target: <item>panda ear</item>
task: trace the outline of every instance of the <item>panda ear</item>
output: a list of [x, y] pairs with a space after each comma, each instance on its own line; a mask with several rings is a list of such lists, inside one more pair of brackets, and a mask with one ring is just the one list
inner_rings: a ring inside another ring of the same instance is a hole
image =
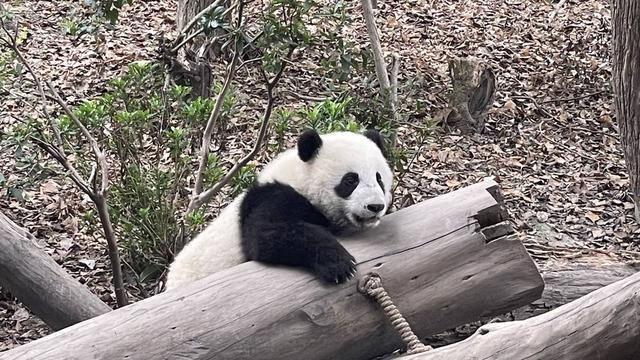
[[317, 154], [319, 150], [322, 145], [322, 141], [319, 135], [316, 131], [312, 129], [308, 129], [303, 132], [299, 137], [297, 142], [298, 154], [302, 161], [306, 162], [314, 158]]
[[385, 142], [382, 136], [378, 131], [373, 129], [369, 129], [364, 132], [363, 135], [375, 143], [381, 151], [386, 158]]

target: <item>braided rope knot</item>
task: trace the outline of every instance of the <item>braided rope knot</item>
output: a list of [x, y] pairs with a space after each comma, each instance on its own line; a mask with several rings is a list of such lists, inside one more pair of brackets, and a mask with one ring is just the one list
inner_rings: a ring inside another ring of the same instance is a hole
[[358, 283], [358, 291], [371, 297], [380, 305], [393, 326], [400, 335], [402, 340], [407, 346], [407, 354], [412, 354], [424, 352], [432, 349], [430, 346], [424, 345], [414, 333], [406, 320], [399, 311], [382, 285], [381, 277], [377, 274], [373, 273], [368, 273]]

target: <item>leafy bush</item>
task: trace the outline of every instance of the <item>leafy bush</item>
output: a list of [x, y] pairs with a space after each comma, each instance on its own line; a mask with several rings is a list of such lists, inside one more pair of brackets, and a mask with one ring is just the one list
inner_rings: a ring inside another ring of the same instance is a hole
[[355, 118], [348, 110], [352, 98], [347, 97], [341, 100], [337, 100], [327, 99], [318, 103], [312, 107], [300, 111], [300, 114], [305, 121], [307, 126], [317, 130], [322, 133], [338, 131], [349, 131], [356, 132], [361, 130], [361, 125], [356, 122]]
[[[140, 62], [130, 64], [125, 75], [109, 83], [109, 91], [95, 99], [84, 101], [72, 110], [110, 156], [111, 167], [109, 197], [109, 210], [124, 259], [136, 273], [141, 281], [151, 280], [162, 272], [177, 251], [181, 232], [181, 213], [186, 206], [189, 192], [185, 191], [191, 184], [188, 175], [194, 171], [195, 163], [193, 144], [198, 144], [201, 131], [213, 107], [212, 99], [189, 98], [189, 89], [176, 85], [165, 93], [163, 89], [164, 72], [157, 64]], [[62, 115], [56, 121], [65, 142], [65, 149], [75, 157], [75, 165], [84, 178], [89, 178], [94, 161], [89, 146], [76, 125], [68, 116]], [[12, 128], [12, 138], [16, 141], [23, 141], [32, 137], [52, 138], [37, 121], [26, 121]], [[225, 171], [218, 157], [211, 153], [205, 173], [205, 185], [212, 185], [221, 179]], [[200, 212], [188, 215], [186, 225], [195, 230], [201, 228], [204, 223], [204, 214]], [[251, 179], [250, 172], [247, 168], [233, 184], [234, 191], [239, 191]], [[223, 107], [221, 117], [223, 121], [227, 120], [235, 105], [235, 96], [230, 96]], [[94, 225], [99, 224], [94, 216]]]
[[[93, 135], [108, 154], [111, 168], [108, 206], [125, 260], [143, 282], [157, 277], [180, 248], [185, 234], [196, 232], [204, 226], [206, 217], [203, 208], [184, 214], [194, 181], [192, 174], [197, 167], [197, 152], [205, 125], [214, 106], [214, 97], [221, 91], [222, 85], [214, 82], [212, 98], [193, 97], [190, 88], [165, 82], [164, 70], [156, 63], [138, 62], [129, 65], [126, 75], [109, 82], [107, 93], [77, 105], [72, 111]], [[335, 131], [361, 131], [365, 128], [374, 127], [391, 134], [395, 125], [386, 105], [378, 96], [369, 96], [375, 84], [370, 53], [341, 38], [336, 30], [351, 20], [346, 10], [348, 3], [340, 1], [328, 5], [310, 0], [274, 0], [244, 29], [232, 29], [230, 24], [216, 22], [223, 12], [221, 8], [202, 18], [203, 33], [214, 31], [226, 34], [221, 38], [238, 41], [241, 48], [260, 48], [251, 56], [260, 56], [259, 62], [246, 61], [246, 67], [257, 63], [263, 76], [270, 79], [284, 65], [283, 55], [295, 47], [322, 47], [327, 50], [324, 65], [326, 83], [322, 84], [332, 94], [343, 94], [301, 109], [276, 109], [272, 123], [276, 138], [276, 151], [282, 151], [287, 135], [298, 132], [297, 126], [312, 127], [324, 133]], [[72, 119], [62, 114], [56, 121], [64, 139], [63, 146], [74, 159], [74, 164], [84, 179], [92, 178], [94, 159], [89, 145]], [[50, 142], [53, 137], [42, 120], [27, 120], [14, 129], [14, 139], [21, 140], [37, 138]], [[232, 86], [224, 99], [212, 142], [227, 131], [238, 102]], [[219, 155], [209, 154], [203, 176], [204, 187], [208, 187], [220, 181], [227, 171]], [[256, 180], [256, 165], [246, 165], [230, 181], [230, 194], [235, 197]], [[110, 20], [115, 20], [118, 11], [128, 0], [106, 0], [97, 2]], [[89, 31], [73, 18], [60, 24], [71, 35]], [[343, 83], [360, 77], [365, 85], [365, 94], [352, 92]], [[0, 57], [0, 86], [3, 72], [13, 60]], [[244, 30], [253, 40], [250, 47], [243, 36], [234, 37]], [[407, 155], [395, 150], [394, 156], [406, 163]], [[84, 218], [98, 224], [94, 214], [87, 212]]]

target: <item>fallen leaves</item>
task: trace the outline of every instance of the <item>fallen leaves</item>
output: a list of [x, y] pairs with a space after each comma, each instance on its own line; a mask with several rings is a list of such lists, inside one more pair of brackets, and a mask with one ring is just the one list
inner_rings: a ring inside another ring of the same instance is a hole
[[[515, 227], [523, 233], [525, 240], [612, 250], [639, 250], [640, 227], [632, 220], [633, 205], [628, 195], [628, 178], [624, 165], [611, 103], [609, 51], [610, 41], [610, 9], [606, 0], [569, 1], [557, 8], [550, 2], [508, 2], [493, 0], [466, 2], [449, 0], [420, 2], [399, 0], [378, 3], [377, 17], [381, 24], [381, 40], [386, 54], [394, 52], [401, 54], [400, 90], [425, 103], [422, 117], [446, 118], [446, 95], [449, 86], [446, 59], [453, 56], [474, 56], [490, 64], [497, 74], [498, 86], [495, 109], [488, 115], [486, 134], [463, 137], [451, 133], [435, 134], [433, 142], [422, 145], [412, 124], [400, 124], [397, 141], [402, 149], [417, 155], [395, 191], [396, 207], [407, 206], [478, 181], [487, 176], [498, 176]], [[30, 34], [24, 50], [39, 72], [64, 91], [71, 104], [104, 91], [104, 82], [120, 73], [129, 61], [153, 58], [156, 34], [172, 30], [176, 1], [136, 1], [122, 13], [121, 22], [112, 30], [103, 31], [104, 40], [85, 35], [74, 41], [60, 34], [59, 24], [75, 3], [69, 1], [53, 2], [30, 2], [32, 8], [20, 7]], [[15, 197], [1, 197], [0, 204], [17, 222], [48, 243], [45, 249], [66, 269], [107, 302], [113, 303], [103, 235], [84, 226], [81, 213], [90, 210], [90, 201], [67, 182], [52, 178], [27, 191], [8, 189]], [[235, 133], [225, 139], [225, 146], [220, 151], [226, 165], [249, 151], [255, 129], [253, 125], [264, 107], [264, 98], [253, 78], [237, 80], [238, 111], [230, 123]], [[297, 108], [309, 104], [287, 93], [321, 96], [326, 94], [319, 76], [323, 55], [306, 48], [288, 70], [278, 94], [279, 106]], [[25, 309], [0, 293], [0, 350], [37, 338], [48, 332], [42, 323], [31, 315], [24, 321]], [[22, 82], [21, 90], [30, 97], [7, 99], [7, 112], [40, 116], [28, 105], [39, 102], [37, 94], [27, 88], [30, 82]], [[364, 24], [357, 19], [341, 31], [344, 37], [363, 47], [368, 45]], [[9, 162], [0, 165], [7, 182], [13, 184], [28, 175], [14, 170]], [[221, 195], [211, 207], [210, 217], [229, 200]], [[350, 88], [361, 89], [365, 79], [353, 79]], [[403, 114], [414, 115], [416, 110], [401, 103]], [[261, 153], [255, 161], [264, 163], [273, 153]], [[213, 72], [220, 74], [225, 65], [215, 62]], [[360, 14], [359, 5], [355, 1], [351, 13]], [[407, 84], [420, 80], [420, 85], [410, 88]], [[1, 113], [0, 124], [7, 122]]]

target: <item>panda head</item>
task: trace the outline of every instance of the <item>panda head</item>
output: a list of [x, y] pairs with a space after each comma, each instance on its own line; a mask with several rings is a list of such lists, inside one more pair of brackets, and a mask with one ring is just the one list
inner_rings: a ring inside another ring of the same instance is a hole
[[380, 134], [374, 130], [369, 130], [362, 134], [347, 132], [336, 132], [320, 136], [315, 130], [307, 130], [299, 136], [297, 144], [297, 160], [302, 170], [300, 176], [296, 176], [298, 184], [293, 184], [294, 188], [300, 191], [340, 229], [345, 230], [376, 226], [389, 207], [392, 197], [391, 190], [393, 175], [384, 155], [384, 143]]

